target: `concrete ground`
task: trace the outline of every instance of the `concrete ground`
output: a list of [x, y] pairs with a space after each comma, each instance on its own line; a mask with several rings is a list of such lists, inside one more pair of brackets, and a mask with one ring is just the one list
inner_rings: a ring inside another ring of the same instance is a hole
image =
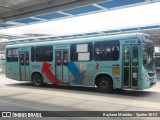
[[[104, 93], [99, 93], [95, 88], [81, 87], [54, 86], [50, 85], [46, 85], [43, 87], [36, 87], [32, 86], [32, 83], [26, 82], [22, 82], [11, 80], [7, 78], [6, 78], [4, 74], [0, 74], [0, 111], [160, 111], [160, 71], [157, 72], [158, 80], [157, 84], [155, 87], [145, 90], [141, 91], [121, 90], [117, 90], [110, 94]], [[63, 119], [67, 120], [76, 119], [72, 117], [70, 117], [72, 118], [67, 117], [57, 118], [59, 119]], [[135, 119], [152, 119], [150, 118], [146, 118], [140, 117], [142, 118], [134, 118]], [[92, 119], [90, 118], [77, 118], [80, 119]], [[152, 118], [158, 120], [159, 118], [155, 117], [157, 118]], [[120, 118], [124, 120], [128, 118]], [[2, 120], [6, 118], [0, 118]], [[97, 118], [100, 119], [105, 119], [103, 118]], [[52, 118], [48, 118], [46, 119], [50, 119]], [[133, 119], [133, 118], [129, 118], [129, 119]], [[43, 119], [42, 117], [40, 120]]]

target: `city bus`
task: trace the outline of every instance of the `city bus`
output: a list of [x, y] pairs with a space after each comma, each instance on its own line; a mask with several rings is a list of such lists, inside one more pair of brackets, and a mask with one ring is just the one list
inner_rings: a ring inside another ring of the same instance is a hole
[[12, 79], [20, 81], [32, 81], [34, 86], [41, 86], [45, 83], [52, 84], [64, 85], [73, 86], [78, 86], [95, 87], [101, 92], [110, 92], [115, 89], [126, 89], [141, 90], [153, 87], [156, 83], [157, 80], [156, 75], [154, 53], [154, 45], [152, 40], [150, 36], [142, 33], [130, 33], [126, 34], [121, 34], [106, 36], [98, 36], [78, 38], [41, 42], [21, 44], [10, 45], [6, 46], [6, 77]]

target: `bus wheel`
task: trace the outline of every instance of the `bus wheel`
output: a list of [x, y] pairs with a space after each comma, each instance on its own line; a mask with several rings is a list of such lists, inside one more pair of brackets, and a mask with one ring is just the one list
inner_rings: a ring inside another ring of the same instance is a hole
[[97, 89], [101, 92], [105, 92], [109, 93], [112, 92], [113, 88], [113, 84], [111, 78], [110, 78], [106, 76], [101, 76], [103, 77], [99, 77], [98, 80], [97, 85]]
[[33, 82], [34, 86], [39, 87], [43, 86], [43, 80], [42, 76], [38, 73], [35, 73], [33, 76]]

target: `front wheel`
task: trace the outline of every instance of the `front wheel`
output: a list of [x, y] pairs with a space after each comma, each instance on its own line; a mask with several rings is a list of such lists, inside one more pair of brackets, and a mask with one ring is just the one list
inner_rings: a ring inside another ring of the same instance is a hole
[[101, 76], [103, 77], [99, 77], [98, 80], [97, 85], [97, 89], [101, 92], [105, 92], [109, 93], [112, 92], [113, 88], [113, 82], [112, 81], [109, 77], [105, 76]]
[[37, 87], [39, 87], [43, 86], [43, 78], [42, 77], [39, 73], [35, 73], [32, 78], [33, 80], [33, 85]]

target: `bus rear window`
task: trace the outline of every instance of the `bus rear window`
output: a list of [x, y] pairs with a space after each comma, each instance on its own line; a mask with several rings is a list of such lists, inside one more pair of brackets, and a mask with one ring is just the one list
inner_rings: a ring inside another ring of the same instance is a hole
[[17, 62], [18, 60], [18, 49], [14, 48], [12, 49], [7, 49], [7, 62]]

